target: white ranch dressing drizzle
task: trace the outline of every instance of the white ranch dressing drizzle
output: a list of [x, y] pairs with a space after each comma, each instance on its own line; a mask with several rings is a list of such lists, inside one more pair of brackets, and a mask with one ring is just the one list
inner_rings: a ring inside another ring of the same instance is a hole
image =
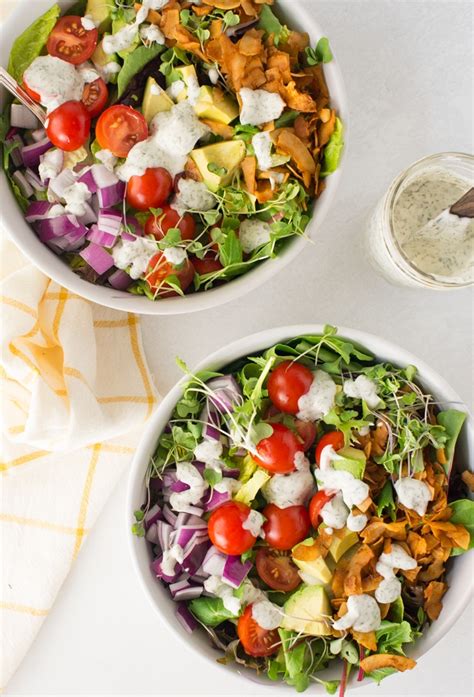
[[394, 487], [398, 497], [399, 502], [407, 508], [413, 510], [421, 516], [425, 515], [428, 504], [432, 499], [431, 491], [425, 482], [409, 477], [402, 477], [395, 482]]
[[220, 458], [222, 457], [223, 449], [223, 444], [219, 441], [208, 439], [210, 440], [204, 440], [195, 447], [194, 456], [196, 460], [205, 464], [210, 467], [215, 468], [216, 463], [220, 470]]
[[272, 146], [272, 140], [268, 131], [263, 131], [254, 135], [252, 139], [252, 143], [257, 159], [259, 170], [266, 170], [272, 168], [272, 158], [271, 154]]
[[343, 631], [352, 627], [355, 631], [364, 632], [369, 632], [374, 631], [380, 627], [381, 621], [381, 616], [379, 607], [374, 598], [366, 594], [348, 596], [347, 604], [347, 613], [333, 623], [334, 629]]
[[168, 576], [174, 576], [176, 563], [182, 563], [184, 556], [183, 552], [184, 552], [183, 548], [178, 544], [174, 544], [170, 549], [163, 552], [163, 557], [160, 565], [163, 573]]
[[241, 124], [258, 126], [269, 122], [279, 118], [285, 107], [285, 103], [279, 94], [269, 92], [262, 89], [253, 90], [249, 88], [242, 88], [239, 92], [242, 104], [240, 119]]
[[368, 521], [367, 515], [363, 514], [357, 514], [355, 515], [351, 512], [348, 517], [346, 523], [348, 529], [354, 532], [361, 532], [365, 527]]
[[321, 516], [324, 523], [331, 528], [336, 529], [341, 529], [345, 527], [349, 514], [349, 509], [345, 504], [343, 500], [342, 493], [337, 493], [331, 500], [327, 502], [321, 510]]
[[68, 100], [80, 101], [84, 85], [84, 80], [79, 72], [72, 64], [53, 56], [47, 55], [36, 58], [26, 70], [23, 77], [29, 88], [39, 95], [41, 103], [49, 113]]
[[178, 512], [184, 511], [188, 506], [197, 504], [201, 499], [209, 485], [203, 478], [198, 469], [192, 463], [186, 462], [179, 462], [176, 466], [176, 470], [177, 480], [181, 481], [189, 485], [190, 488], [182, 492], [173, 492], [170, 497], [170, 504], [173, 509]]
[[239, 613], [241, 607], [241, 603], [240, 599], [234, 596], [232, 588], [223, 581], [219, 576], [212, 575], [204, 581], [204, 589], [208, 594], [222, 599], [224, 607], [230, 612], [236, 615]]
[[121, 238], [115, 245], [112, 250], [112, 254], [115, 265], [118, 269], [127, 270], [132, 279], [138, 279], [147, 271], [149, 263], [153, 255], [157, 253], [157, 243], [145, 237], [137, 237], [132, 241]]
[[175, 210], [182, 216], [186, 211], [191, 210], [207, 211], [213, 209], [217, 204], [217, 200], [204, 183], [189, 179], [184, 178], [179, 180], [178, 187], [178, 192], [170, 205]]
[[268, 630], [272, 630], [279, 627], [282, 619], [282, 610], [276, 605], [265, 599], [261, 599], [253, 604], [251, 612], [253, 618], [261, 628]]
[[463, 283], [472, 282], [474, 278], [474, 219], [457, 217], [449, 212], [449, 207], [463, 195], [473, 185], [468, 180], [455, 175], [439, 167], [431, 167], [422, 171], [408, 183], [399, 195], [395, 203], [393, 213], [393, 227], [394, 235], [405, 255], [415, 267], [439, 280]]
[[163, 253], [164, 258], [171, 264], [174, 266], [181, 266], [187, 258], [187, 253], [185, 249], [181, 247], [169, 247], [164, 250]]
[[405, 551], [400, 545], [393, 544], [390, 553], [382, 553], [376, 565], [376, 570], [383, 578], [379, 585], [375, 591], [375, 597], [379, 603], [390, 603], [395, 601], [401, 594], [401, 583], [395, 576], [394, 569], [411, 570], [416, 568], [417, 562], [409, 555]]
[[309, 467], [309, 462], [305, 457], [305, 461], [301, 460], [297, 466], [300, 467], [296, 471], [288, 474], [276, 474], [271, 477], [262, 488], [262, 492], [268, 503], [272, 503], [281, 508], [287, 508], [291, 506], [305, 504], [315, 489], [314, 480]]
[[242, 525], [242, 528], [249, 531], [254, 537], [259, 537], [262, 533], [262, 527], [265, 521], [264, 517], [258, 510], [251, 509], [249, 513], [247, 518]]
[[322, 370], [316, 370], [314, 373], [313, 381], [307, 393], [301, 396], [298, 402], [298, 412], [297, 416], [300, 420], [307, 421], [315, 421], [324, 417], [330, 411], [334, 404], [334, 400], [336, 393], [336, 385], [328, 373]]
[[256, 218], [243, 220], [239, 230], [239, 238], [243, 251], [247, 254], [270, 241], [271, 235], [271, 228], [269, 224]]
[[343, 384], [343, 392], [349, 397], [364, 400], [370, 409], [375, 409], [380, 403], [380, 399], [377, 393], [377, 387], [376, 383], [365, 375], [360, 375], [354, 380], [345, 380]]
[[[369, 495], [369, 488], [367, 484], [361, 480], [356, 478], [349, 472], [342, 470], [335, 470], [332, 466], [333, 460], [343, 459], [337, 454], [332, 446], [328, 445], [323, 448], [320, 458], [320, 466], [315, 471], [315, 475], [318, 485], [328, 491], [332, 491], [341, 492], [344, 503], [349, 509], [362, 503]], [[332, 523], [330, 527], [335, 527]]]

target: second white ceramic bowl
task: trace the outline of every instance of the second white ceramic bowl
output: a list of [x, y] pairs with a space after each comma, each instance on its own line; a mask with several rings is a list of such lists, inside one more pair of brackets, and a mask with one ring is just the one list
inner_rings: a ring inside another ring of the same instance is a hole
[[[190, 636], [181, 626], [175, 616], [175, 607], [168, 590], [151, 574], [149, 545], [141, 538], [134, 537], [130, 532], [133, 521], [133, 512], [141, 507], [145, 499], [144, 479], [150, 458], [156, 447], [156, 443], [171, 415], [176, 403], [180, 399], [186, 378], [182, 379], [167, 395], [151, 419], [136, 453], [130, 473], [125, 515], [128, 537], [133, 561], [140, 583], [161, 621], [192, 650], [221, 670], [231, 671], [266, 685], [271, 684], [274, 693], [276, 686], [263, 677], [257, 678], [255, 672], [233, 664], [223, 666], [215, 662], [220, 653], [211, 647], [205, 633], [197, 630]], [[469, 412], [460, 398], [444, 379], [417, 357], [394, 344], [371, 334], [356, 330], [340, 328], [339, 335], [361, 344], [371, 351], [379, 361], [386, 361], [400, 366], [415, 365], [418, 369], [417, 379], [426, 391], [434, 396], [437, 402], [446, 408], [450, 406]], [[473, 589], [472, 561], [467, 554], [455, 558], [448, 574], [449, 589], [443, 600], [443, 609], [439, 619], [431, 625], [408, 653], [417, 660], [427, 653], [451, 628], [467, 606]], [[322, 334], [323, 325], [298, 325], [267, 330], [241, 339], [215, 352], [196, 367], [195, 371], [205, 369], [218, 370], [238, 359], [261, 351], [275, 344], [303, 334]], [[472, 470], [474, 461], [474, 427], [472, 417], [469, 415], [457, 446], [457, 458], [459, 462], [469, 463]], [[331, 667], [320, 676], [326, 679], [337, 679], [341, 671]], [[367, 683], [352, 682], [352, 688]], [[243, 681], [242, 691], [247, 689]]]

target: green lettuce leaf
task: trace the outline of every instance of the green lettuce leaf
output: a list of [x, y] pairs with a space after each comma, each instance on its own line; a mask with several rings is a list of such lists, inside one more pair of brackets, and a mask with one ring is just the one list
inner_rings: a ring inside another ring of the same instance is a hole
[[23, 212], [27, 212], [26, 211], [29, 205], [29, 201], [22, 193], [20, 189], [13, 178], [12, 178], [7, 171], [7, 176], [9, 180], [13, 193], [19, 205]]
[[394, 668], [387, 667], [385, 668], [381, 668], [365, 674], [366, 677], [371, 679], [375, 681], [379, 685], [382, 680], [387, 677], [397, 672]]
[[117, 98], [121, 97], [132, 78], [144, 68], [149, 62], [163, 51], [165, 47], [159, 44], [154, 43], [150, 47], [144, 46], [139, 46], [132, 52], [126, 56], [122, 68], [118, 74], [117, 82], [118, 92]]
[[470, 543], [467, 551], [457, 547], [452, 549], [451, 556], [458, 556], [473, 548], [474, 546], [474, 501], [467, 498], [448, 503], [453, 512], [449, 522], [463, 525], [468, 531], [470, 535]]
[[395, 653], [404, 654], [403, 644], [414, 642], [415, 637], [411, 626], [406, 620], [399, 623], [383, 620], [380, 627], [376, 632], [377, 644], [379, 653]]
[[453, 463], [456, 443], [462, 429], [462, 427], [466, 418], [466, 414], [457, 410], [449, 409], [450, 410], [441, 411], [437, 416], [437, 422], [445, 429], [448, 439], [445, 445], [445, 448], [447, 463], [444, 467], [448, 475]]
[[14, 42], [11, 51], [8, 66], [8, 71], [12, 77], [21, 82], [23, 74], [33, 60], [39, 56], [60, 14], [60, 7], [56, 4], [28, 27]]
[[395, 520], [396, 514], [396, 506], [393, 495], [393, 488], [390, 479], [388, 479], [378, 497], [376, 502], [377, 516], [382, 516], [383, 514], [387, 514], [391, 516], [392, 520]]
[[206, 626], [211, 627], [215, 627], [229, 619], [233, 619], [237, 616], [224, 607], [222, 599], [214, 597], [201, 597], [190, 601], [189, 608], [195, 617]]
[[290, 32], [287, 26], [282, 24], [267, 4], [262, 7], [258, 27], [264, 30], [268, 35], [273, 34], [274, 36], [274, 43], [277, 47], [281, 41], [284, 43], [288, 39]]
[[324, 151], [324, 160], [321, 173], [321, 177], [324, 177], [336, 171], [339, 165], [340, 160], [344, 144], [343, 133], [343, 125], [340, 119], [336, 117], [336, 124], [335, 129]]

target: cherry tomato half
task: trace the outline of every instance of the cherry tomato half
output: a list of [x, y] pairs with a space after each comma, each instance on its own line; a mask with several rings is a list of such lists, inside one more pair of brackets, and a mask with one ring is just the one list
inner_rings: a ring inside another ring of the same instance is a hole
[[101, 77], [96, 80], [85, 84], [81, 100], [90, 114], [91, 118], [94, 118], [102, 112], [108, 99], [108, 89], [105, 82]]
[[230, 501], [225, 503], [215, 510], [211, 515], [208, 522], [208, 533], [211, 541], [217, 549], [225, 554], [234, 555], [239, 555], [251, 548], [256, 541], [256, 537], [248, 530], [243, 527], [243, 525], [247, 519], [250, 512], [250, 507], [242, 503], [234, 501]]
[[289, 550], [308, 536], [310, 525], [310, 518], [306, 507], [302, 505], [297, 505], [284, 508], [280, 508], [273, 504], [269, 504], [262, 511], [263, 516], [267, 519], [263, 526], [263, 530], [265, 534], [265, 540], [270, 546], [279, 550]]
[[134, 208], [141, 211], [145, 211], [152, 207], [157, 208], [162, 207], [168, 198], [170, 194], [172, 186], [172, 178], [168, 171], [162, 167], [147, 169], [142, 176], [135, 175], [131, 177], [128, 183], [126, 197], [129, 204]]
[[297, 414], [299, 410], [298, 403], [300, 397], [308, 392], [313, 380], [313, 374], [308, 368], [299, 363], [288, 361], [284, 361], [277, 366], [270, 374], [268, 381], [268, 388], [269, 396], [273, 404], [285, 413]]
[[197, 273], [200, 275], [204, 275], [210, 273], [221, 270], [223, 267], [218, 258], [212, 253], [207, 253], [203, 259], [193, 258], [193, 264]]
[[166, 286], [166, 278], [172, 275], [178, 278], [182, 292], [186, 291], [194, 277], [194, 268], [191, 262], [187, 258], [183, 263], [181, 267], [175, 267], [167, 261], [162, 252], [159, 252], [151, 258], [147, 272], [146, 279], [152, 291], [155, 292], [159, 291], [160, 297], [165, 297], [178, 294], [175, 290]]
[[326, 493], [324, 490], [320, 490], [313, 496], [310, 502], [309, 509], [309, 516], [312, 526], [316, 529], [321, 521], [320, 520], [320, 516], [322, 508], [332, 499], [335, 494]]
[[49, 36], [46, 46], [48, 54], [61, 59], [75, 65], [83, 63], [90, 58], [96, 47], [98, 39], [98, 30], [95, 28], [89, 30], [85, 29], [82, 25], [80, 16], [69, 15], [59, 19]]
[[261, 627], [252, 617], [252, 605], [248, 605], [238, 621], [237, 630], [238, 636], [246, 653], [254, 657], [271, 655], [278, 651], [281, 643], [277, 629], [271, 630], [267, 630]]
[[326, 446], [332, 446], [335, 451], [339, 450], [344, 447], [345, 441], [343, 432], [337, 431], [332, 431], [323, 435], [319, 441], [316, 448], [315, 455], [316, 464], [319, 465], [322, 451]]
[[295, 427], [298, 434], [302, 441], [303, 450], [306, 452], [313, 444], [315, 442], [317, 431], [315, 424], [311, 422], [306, 422], [295, 419]]
[[84, 145], [89, 135], [91, 121], [89, 113], [83, 103], [78, 101], [68, 101], [59, 106], [48, 115], [46, 122], [46, 132], [49, 139], [55, 146], [65, 151], [73, 151]]
[[123, 105], [115, 105], [105, 110], [100, 116], [96, 125], [96, 137], [101, 148], [110, 150], [116, 156], [122, 158], [127, 156], [129, 152], [135, 144], [146, 139], [148, 135], [148, 129], [146, 121], [142, 114], [131, 107]]
[[154, 236], [158, 240], [162, 240], [170, 228], [177, 228], [181, 231], [181, 240], [191, 240], [194, 238], [196, 226], [195, 221], [192, 215], [187, 213], [181, 216], [176, 210], [165, 204], [162, 208], [162, 214], [157, 216], [151, 215], [147, 220], [145, 224], [145, 234]]
[[261, 579], [272, 589], [286, 592], [290, 592], [299, 586], [302, 581], [299, 575], [297, 568], [288, 552], [267, 547], [262, 547], [257, 552], [255, 561], [257, 572]]
[[282, 424], [278, 423], [271, 424], [273, 431], [271, 436], [263, 439], [257, 444], [256, 448], [258, 455], [254, 457], [255, 461], [263, 468], [273, 473], [288, 473], [294, 471], [295, 468], [294, 459], [297, 452], [303, 452], [303, 446], [295, 434], [288, 428]]
[[30, 89], [25, 80], [23, 80], [22, 87], [27, 93], [35, 102], [40, 103], [41, 99], [40, 95], [36, 92], [34, 90]]

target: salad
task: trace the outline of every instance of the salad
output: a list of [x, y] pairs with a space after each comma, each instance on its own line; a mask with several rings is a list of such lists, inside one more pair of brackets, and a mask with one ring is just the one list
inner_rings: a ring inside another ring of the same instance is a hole
[[14, 101], [2, 115], [3, 166], [22, 211], [41, 241], [57, 253], [72, 270], [86, 280], [153, 299], [206, 290], [243, 274], [262, 262], [277, 256], [293, 236], [303, 235], [310, 218], [312, 201], [323, 193], [326, 177], [337, 169], [343, 143], [343, 126], [331, 104], [322, 66], [333, 58], [327, 38], [321, 38], [313, 48], [307, 35], [283, 25], [271, 7], [273, 0], [142, 0], [79, 0], [64, 16], [56, 4], [32, 24], [13, 44], [8, 69], [33, 101], [45, 108], [44, 128], [27, 107]]
[[[318, 683], [343, 697], [350, 673], [378, 682], [394, 672], [412, 669], [416, 663], [404, 653], [440, 614], [451, 560], [474, 546], [474, 502], [468, 496], [474, 489], [474, 476], [456, 456], [456, 443], [467, 414], [451, 408], [441, 409], [416, 381], [416, 368], [379, 362], [366, 349], [338, 336], [335, 327], [326, 327], [323, 335], [299, 336], [232, 363], [221, 372], [190, 373], [182, 394], [158, 442], [147, 473], [147, 496], [141, 509], [135, 512], [134, 534], [145, 537], [151, 553], [151, 573], [167, 587], [176, 604], [176, 616], [187, 631], [204, 630], [220, 653], [219, 663], [237, 662], [275, 681], [284, 681], [299, 691]], [[320, 673], [331, 665], [340, 665], [340, 680], [328, 680]]]

